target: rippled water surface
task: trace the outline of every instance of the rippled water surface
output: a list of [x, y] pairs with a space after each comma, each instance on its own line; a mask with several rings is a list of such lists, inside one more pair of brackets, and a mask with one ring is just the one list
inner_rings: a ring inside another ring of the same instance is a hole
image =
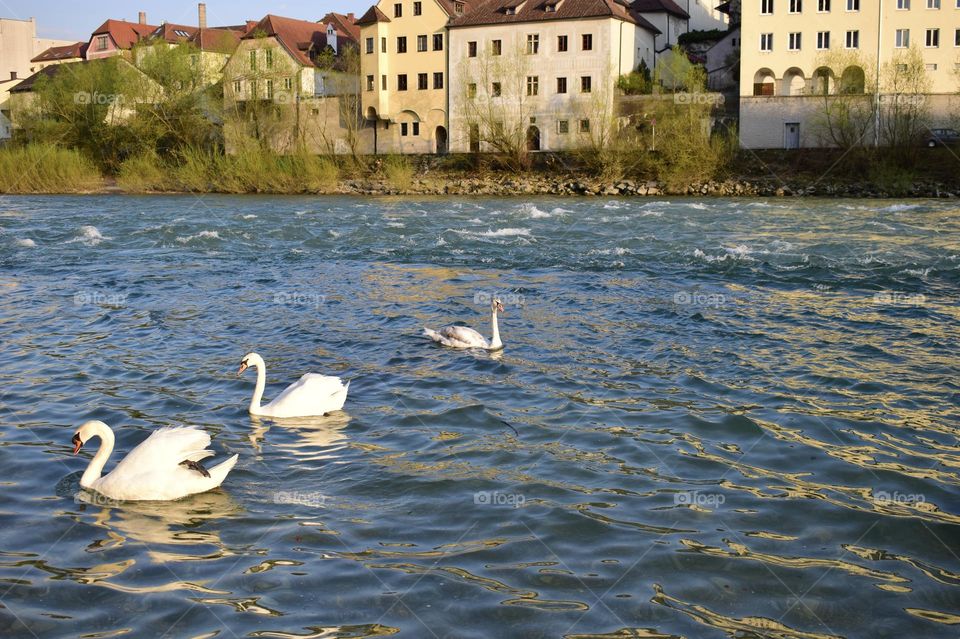
[[[957, 637], [960, 632], [960, 455], [958, 444], [960, 213], [955, 203], [803, 200], [445, 200], [231, 197], [29, 197], [0, 199], [0, 637], [587, 637], [788, 638], [857, 637]], [[117, 430], [117, 458], [162, 425], [196, 424], [211, 433], [218, 456], [238, 452], [241, 459], [221, 490], [168, 504], [108, 504], [78, 488], [91, 449], [72, 457], [71, 427], [89, 418], [103, 419]], [[268, 360], [268, 399], [308, 370], [352, 379], [346, 412], [288, 423], [252, 420], [245, 411], [255, 379], [233, 375], [242, 355], [254, 349]], [[503, 353], [453, 352], [423, 340], [421, 330], [460, 320], [489, 334], [489, 296], [504, 299]]]

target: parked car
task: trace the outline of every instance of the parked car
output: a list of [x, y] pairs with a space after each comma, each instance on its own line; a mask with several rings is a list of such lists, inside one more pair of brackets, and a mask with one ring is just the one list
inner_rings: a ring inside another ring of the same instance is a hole
[[929, 136], [926, 139], [925, 143], [927, 147], [932, 148], [939, 146], [951, 146], [960, 144], [960, 132], [954, 129], [944, 128], [939, 129], [932, 129]]

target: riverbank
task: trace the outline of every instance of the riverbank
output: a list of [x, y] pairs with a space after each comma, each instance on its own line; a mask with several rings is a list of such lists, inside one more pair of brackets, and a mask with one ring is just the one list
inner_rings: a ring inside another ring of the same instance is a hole
[[921, 151], [911, 169], [893, 168], [880, 156], [862, 152], [855, 156], [831, 150], [741, 152], [709, 179], [659, 179], [656, 175], [633, 177], [600, 177], [571, 157], [541, 155], [528, 171], [518, 172], [495, 167], [493, 159], [468, 156], [398, 156], [352, 160], [301, 155], [268, 157], [204, 156], [187, 158], [181, 165], [167, 165], [154, 158], [135, 158], [124, 165], [118, 176], [105, 175], [80, 157], [67, 157], [73, 152], [62, 150], [45, 153], [4, 150], [1, 154], [10, 154], [5, 178], [0, 178], [0, 194], [179, 194], [187, 193], [391, 196], [579, 196], [826, 197], [855, 198], [960, 198], [960, 162], [950, 149]]

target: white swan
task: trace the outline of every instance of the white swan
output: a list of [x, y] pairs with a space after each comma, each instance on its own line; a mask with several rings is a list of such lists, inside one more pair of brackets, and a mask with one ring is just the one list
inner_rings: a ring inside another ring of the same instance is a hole
[[322, 416], [335, 411], [341, 410], [346, 400], [350, 382], [344, 385], [339, 377], [325, 376], [313, 373], [304, 374], [298, 381], [288, 387], [272, 401], [265, 405], [260, 406], [265, 386], [265, 363], [262, 357], [256, 353], [249, 353], [243, 357], [237, 375], [242, 375], [248, 367], [255, 367], [257, 371], [257, 382], [249, 407], [250, 414], [254, 415], [279, 418]]
[[477, 348], [494, 351], [501, 350], [503, 346], [499, 333], [498, 320], [498, 312], [505, 312], [503, 304], [499, 298], [494, 298], [491, 302], [491, 313], [492, 337], [489, 343], [478, 331], [467, 327], [453, 325], [444, 327], [438, 332], [428, 328], [424, 328], [424, 335], [445, 346], [456, 348]]
[[208, 470], [199, 463], [215, 454], [206, 447], [210, 445], [210, 436], [204, 431], [190, 427], [164, 428], [157, 430], [120, 460], [111, 472], [102, 477], [101, 473], [113, 450], [115, 440], [113, 432], [107, 424], [96, 420], [84, 422], [75, 432], [72, 438], [75, 454], [92, 438], [99, 437], [102, 443], [79, 481], [81, 486], [118, 501], [152, 500], [157, 501], [175, 500], [192, 494], [205, 492], [220, 486], [239, 458], [236, 454]]

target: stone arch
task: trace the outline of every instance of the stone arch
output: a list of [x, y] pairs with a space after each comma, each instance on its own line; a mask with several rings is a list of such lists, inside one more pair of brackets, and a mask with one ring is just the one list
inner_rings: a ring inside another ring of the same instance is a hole
[[790, 67], [784, 74], [781, 83], [781, 95], [789, 96], [805, 95], [807, 86], [806, 79], [802, 70], [796, 67]]
[[817, 95], [827, 95], [836, 92], [836, 77], [831, 68], [822, 65], [815, 70], [812, 77], [813, 93]]
[[841, 75], [840, 82], [840, 92], [846, 94], [861, 94], [865, 92], [865, 74], [863, 69], [859, 66], [855, 65], [851, 65], [844, 69]]
[[774, 90], [776, 78], [772, 70], [768, 68], [761, 68], [754, 74], [754, 88], [753, 95], [758, 96], [773, 96], [775, 92]]

